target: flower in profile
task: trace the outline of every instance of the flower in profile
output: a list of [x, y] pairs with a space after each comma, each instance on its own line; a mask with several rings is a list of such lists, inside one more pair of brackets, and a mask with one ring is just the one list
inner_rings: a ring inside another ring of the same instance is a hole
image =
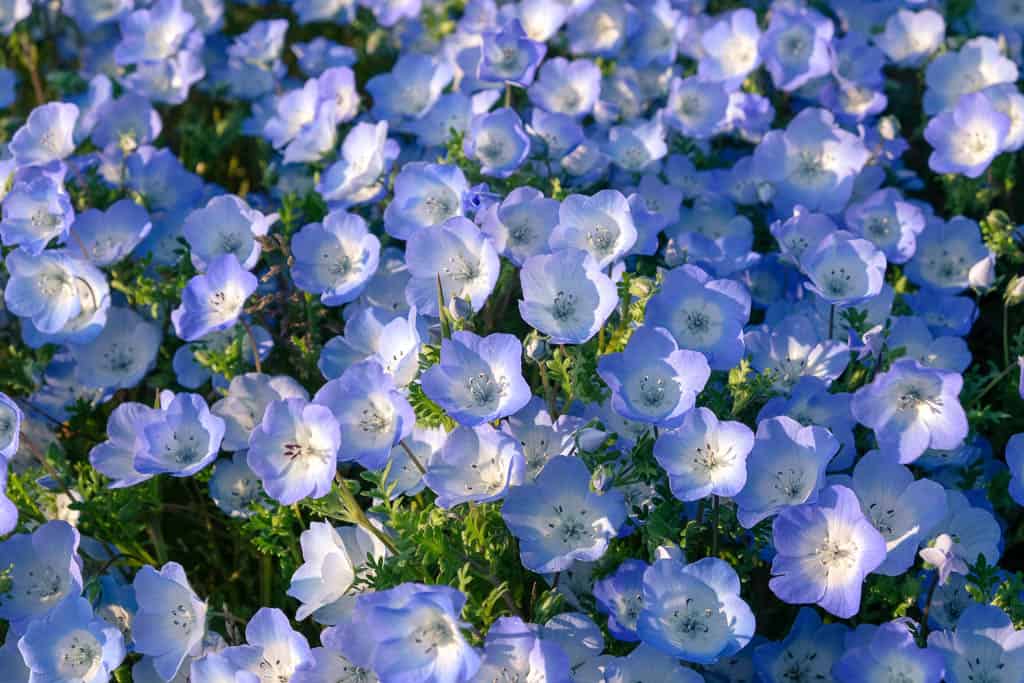
[[188, 658], [200, 655], [206, 631], [207, 604], [199, 599], [192, 589], [183, 568], [175, 562], [168, 562], [158, 571], [148, 564], [139, 570], [133, 582], [138, 607], [131, 630], [135, 651], [152, 659], [154, 671], [165, 681], [172, 681]]
[[314, 403], [328, 407], [340, 427], [343, 441], [337, 458], [342, 461], [354, 460], [370, 470], [380, 470], [385, 467], [392, 448], [411, 433], [415, 420], [415, 414], [407, 399], [397, 388], [392, 378], [378, 361], [371, 358], [348, 367], [341, 376], [324, 384], [314, 397]]
[[594, 583], [593, 592], [599, 611], [608, 614], [607, 626], [610, 633], [619, 641], [634, 642], [641, 640], [636, 631], [638, 618], [643, 608], [643, 576], [649, 565], [639, 559], [625, 559], [618, 567], [614, 573]]
[[745, 486], [735, 497], [738, 519], [744, 528], [749, 528], [789, 507], [815, 501], [825, 484], [825, 475], [828, 464], [839, 450], [839, 443], [826, 428], [815, 426], [803, 426], [786, 415], [759, 421], [753, 447], [747, 459], [747, 480]]
[[841, 618], [850, 618], [860, 610], [862, 584], [866, 575], [876, 570], [886, 558], [886, 541], [864, 516], [856, 495], [848, 488], [836, 485], [823, 490], [817, 502], [789, 507], [781, 511], [773, 524], [773, 540], [777, 553], [772, 562], [772, 578], [769, 583], [771, 589], [780, 599], [792, 604], [817, 604], [830, 613]]
[[442, 340], [439, 363], [428, 368], [421, 377], [421, 384], [427, 397], [439, 404], [455, 420], [465, 426], [475, 426], [517, 413], [531, 398], [530, 388], [522, 374], [522, 344], [514, 335], [497, 333], [482, 337], [467, 331], [457, 331], [448, 339]]
[[318, 623], [334, 626], [349, 618], [355, 599], [349, 592], [355, 582], [357, 570], [366, 565], [369, 559], [380, 561], [388, 555], [388, 551], [377, 537], [361, 527], [354, 526], [334, 527], [326, 522], [314, 522], [300, 535], [303, 563], [292, 576], [287, 594], [302, 603], [294, 616], [300, 621], [310, 616]]
[[315, 188], [326, 201], [344, 207], [362, 204], [375, 200], [386, 191], [385, 179], [393, 161], [398, 157], [399, 145], [387, 137], [389, 123], [382, 121], [375, 124], [364, 122], [357, 123], [348, 133], [341, 145], [340, 158], [324, 170]]
[[599, 268], [604, 269], [624, 256], [635, 245], [637, 234], [627, 199], [618, 190], [602, 190], [591, 196], [573, 194], [564, 199], [559, 208], [559, 222], [552, 232], [549, 243], [552, 250], [567, 248], [579, 249], [590, 253], [597, 262]]
[[772, 201], [777, 210], [787, 213], [800, 204], [810, 210], [834, 214], [843, 210], [850, 199], [856, 178], [865, 165], [870, 155], [862, 140], [857, 136], [836, 126], [833, 115], [824, 109], [807, 108], [795, 117], [784, 130], [772, 130], [766, 134], [753, 154], [753, 168], [756, 174], [774, 187]]
[[496, 31], [485, 31], [482, 36], [481, 56], [476, 76], [483, 83], [507, 83], [527, 88], [532, 82], [537, 69], [544, 57], [547, 47], [545, 43], [533, 41], [527, 36], [519, 20], [513, 19]]
[[932, 544], [922, 549], [919, 553], [920, 558], [927, 564], [935, 568], [937, 572], [936, 581], [941, 585], [946, 584], [952, 575], [959, 575], [966, 576], [969, 572], [969, 568], [964, 558], [963, 548], [948, 534], [944, 533], [938, 535]]
[[342, 628], [341, 639], [361, 646], [352, 648], [354, 663], [372, 669], [382, 681], [415, 681], [443, 683], [461, 683], [472, 680], [480, 665], [480, 655], [466, 640], [461, 631], [469, 625], [459, 619], [467, 598], [462, 592], [447, 586], [430, 586], [412, 583], [404, 583], [392, 589], [364, 594], [357, 598], [353, 619]]
[[133, 465], [138, 472], [149, 475], [167, 473], [177, 477], [187, 477], [199, 472], [216, 459], [225, 430], [225, 420], [211, 413], [203, 397], [197, 394], [187, 393], [174, 394], [168, 390], [160, 394], [161, 412], [157, 419], [146, 424], [142, 429], [145, 448], [137, 453]]
[[89, 602], [81, 597], [74, 597], [64, 602], [44, 617], [32, 622], [17, 646], [30, 672], [29, 680], [38, 681], [97, 683], [108, 680], [125, 658], [125, 644], [120, 630], [95, 615]]
[[184, 222], [182, 232], [189, 245], [192, 263], [200, 271], [207, 269], [215, 259], [226, 254], [233, 254], [244, 269], [251, 270], [256, 264], [262, 251], [257, 237], [264, 237], [278, 217], [276, 213], [264, 214], [252, 208], [238, 196], [224, 194], [212, 198], [205, 206], [189, 213]]
[[859, 303], [878, 295], [882, 289], [887, 263], [885, 255], [870, 241], [858, 238], [846, 231], [836, 231], [825, 237], [820, 244], [809, 247], [803, 254], [799, 264], [810, 280], [808, 288], [823, 299], [833, 305], [846, 305]]
[[683, 265], [667, 272], [658, 291], [649, 300], [646, 310], [646, 324], [666, 329], [671, 333], [680, 348], [701, 351], [707, 358], [712, 370], [726, 370], [738, 364], [744, 353], [743, 328], [750, 315], [750, 296], [744, 286], [733, 280], [716, 280], [703, 270], [693, 265]]
[[18, 166], [41, 165], [64, 159], [72, 154], [76, 147], [73, 137], [76, 122], [79, 115], [79, 108], [74, 104], [62, 102], [48, 102], [33, 109], [27, 120], [15, 133], [10, 142], [9, 150]]
[[287, 375], [278, 375], [274, 376], [257, 373], [245, 373], [232, 378], [225, 395], [211, 406], [211, 412], [225, 421], [225, 431], [221, 447], [224, 451], [239, 451], [247, 448], [252, 430], [260, 423], [267, 405], [273, 401], [289, 398], [300, 398], [308, 400], [308, 392], [294, 379]]
[[664, 328], [644, 325], [634, 331], [622, 352], [603, 355], [598, 359], [597, 372], [612, 391], [612, 407], [626, 418], [670, 428], [680, 424], [685, 413], [694, 407], [697, 394], [703, 390], [711, 372], [706, 358], [700, 352], [679, 349], [672, 335]]
[[379, 260], [380, 243], [377, 237], [369, 232], [365, 220], [360, 216], [341, 211], [332, 211], [319, 223], [307, 224], [292, 237], [291, 248], [294, 258], [290, 273], [299, 289], [314, 294], [319, 294], [321, 302], [327, 306], [340, 306], [357, 298], [365, 287], [370, 277], [376, 272]]
[[148, 212], [138, 204], [127, 199], [117, 201], [104, 211], [91, 208], [78, 215], [71, 227], [74, 240], [81, 242], [93, 263], [98, 266], [110, 266], [120, 261], [129, 255], [149, 233], [152, 227]]
[[775, 87], [787, 92], [797, 90], [814, 79], [827, 75], [832, 68], [832, 56], [831, 43], [835, 29], [833, 22], [812, 9], [800, 7], [776, 7], [772, 13], [768, 29], [760, 38], [758, 49]]
[[516, 172], [526, 159], [530, 151], [530, 140], [517, 113], [512, 108], [502, 108], [492, 112], [479, 114], [472, 119], [464, 144], [464, 151], [469, 158], [477, 160], [481, 165], [482, 175], [505, 179]]
[[479, 311], [493, 291], [500, 273], [500, 260], [492, 242], [467, 218], [454, 217], [435, 229], [418, 231], [409, 238], [406, 249], [406, 260], [412, 276], [406, 288], [406, 297], [410, 305], [427, 316], [440, 316], [439, 299], [443, 297], [446, 306], [458, 298], [468, 303], [474, 312]]
[[962, 96], [953, 108], [941, 112], [930, 121], [924, 131], [925, 138], [933, 148], [929, 161], [929, 168], [939, 174], [961, 174], [971, 178], [978, 178], [987, 169], [995, 157], [1002, 153], [1011, 127], [1011, 118], [997, 109], [985, 93], [979, 92]]
[[297, 397], [269, 402], [260, 424], [252, 432], [246, 459], [248, 465], [261, 480], [267, 493], [281, 504], [289, 505], [307, 497], [320, 498], [330, 491], [336, 468], [337, 457], [341, 442], [340, 426], [327, 407]]
[[519, 302], [519, 310], [523, 320], [548, 337], [550, 342], [556, 344], [582, 344], [594, 336], [618, 305], [618, 290], [610, 278], [602, 272], [597, 262], [590, 253], [576, 249], [563, 249], [550, 254], [541, 254], [527, 258], [519, 271], [524, 299]]
[[593, 561], [603, 556], [611, 539], [616, 536], [626, 520], [626, 510], [623, 495], [615, 490], [602, 494], [590, 491], [590, 472], [583, 461], [574, 457], [558, 456], [551, 459], [533, 482], [509, 489], [502, 507], [502, 515], [509, 529], [519, 540], [521, 561], [527, 569], [540, 573], [552, 573], [566, 570], [576, 561]]
[[107, 422], [107, 440], [96, 445], [89, 452], [89, 463], [98, 471], [111, 479], [110, 488], [121, 488], [135, 485], [151, 478], [152, 474], [138, 471], [135, 465], [136, 455], [144, 452], [147, 447], [144, 430], [148, 425], [157, 423], [162, 418], [160, 410], [135, 402], [124, 402], [116, 407], [110, 415]]
[[21, 425], [24, 415], [17, 403], [6, 394], [0, 392], [0, 460], [8, 462], [13, 459], [19, 449]]
[[80, 595], [83, 586], [81, 570], [77, 556], [80, 538], [79, 532], [65, 521], [49, 521], [35, 529], [31, 534], [15, 534], [0, 543], [0, 556], [5, 576], [4, 582], [0, 587], [0, 619], [7, 621], [13, 634], [22, 634], [31, 622], [48, 614], [70, 596]]
[[847, 649], [846, 653], [834, 664], [833, 674], [839, 683], [857, 683], [864, 680], [888, 676], [890, 680], [907, 680], [925, 683], [938, 683], [943, 679], [944, 661], [940, 651], [931, 647], [919, 648], [912, 632], [901, 619], [882, 624], [873, 632], [868, 642]]
[[497, 430], [489, 424], [482, 424], [475, 427], [459, 427], [450, 432], [443, 446], [434, 452], [426, 465], [427, 471], [423, 478], [424, 483], [437, 494], [436, 504], [444, 510], [466, 502], [491, 502], [504, 497], [511, 486], [523, 484], [525, 464], [523, 453], [518, 442], [507, 434]]
[[731, 497], [739, 493], [746, 483], [746, 459], [754, 445], [754, 434], [745, 424], [733, 421], [719, 421], [712, 411], [703, 406], [686, 413], [677, 429], [661, 432], [655, 443], [653, 453], [658, 463], [668, 473], [671, 492], [681, 501], [696, 501], [711, 495]]
[[659, 559], [645, 571], [643, 578], [643, 609], [638, 617], [637, 632], [643, 642], [670, 656], [692, 663], [712, 664], [741, 650], [750, 642], [755, 630], [755, 616], [740, 595], [740, 580], [734, 569], [726, 561], [710, 557], [688, 564], [674, 558]]
[[964, 381], [959, 374], [925, 367], [913, 359], [897, 359], [887, 371], [879, 374], [870, 385], [860, 388], [854, 395], [851, 405], [852, 412], [857, 421], [874, 431], [880, 449], [898, 455], [899, 463], [912, 463], [929, 448], [944, 450], [953, 449], [962, 443], [968, 432], [967, 418], [958, 398]]
[[212, 260], [206, 272], [190, 279], [182, 292], [182, 304], [170, 314], [177, 335], [187, 341], [195, 341], [208, 335], [234, 326], [242, 312], [246, 299], [256, 290], [258, 283], [257, 278], [242, 267], [233, 252], [216, 257]]
[[229, 517], [243, 519], [251, 517], [255, 510], [253, 506], [262, 500], [262, 490], [259, 479], [247, 464], [245, 451], [238, 451], [229, 459], [220, 459], [216, 463], [208, 485], [210, 496], [216, 506]]

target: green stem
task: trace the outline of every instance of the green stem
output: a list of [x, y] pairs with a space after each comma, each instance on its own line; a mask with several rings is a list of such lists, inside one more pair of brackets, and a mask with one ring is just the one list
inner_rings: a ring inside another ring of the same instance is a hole
[[994, 378], [983, 388], [981, 392], [974, 397], [965, 407], [965, 409], [974, 406], [983, 397], [997, 385], [1007, 376], [1018, 367], [1016, 363], [1012, 364], [1008, 364], [1006, 368], [998, 375]]
[[504, 107], [508, 108], [512, 108], [512, 84], [507, 81], [505, 85], [504, 102]]
[[1002, 338], [1003, 348], [1004, 366], [1009, 366], [1010, 362], [1009, 335], [1008, 331], [1009, 327], [1009, 303], [1004, 301], [1002, 323]]
[[404, 450], [413, 464], [422, 474], [426, 474], [427, 470], [423, 464], [408, 445], [406, 444], [405, 440], [401, 440], [399, 444]]
[[719, 540], [720, 503], [720, 496], [714, 495], [712, 499], [712, 535], [711, 556], [716, 558], [718, 554]]
[[359, 503], [340, 475], [336, 473], [335, 478], [339, 492], [348, 514], [354, 522], [379, 539], [388, 549], [393, 554], [398, 554], [398, 548], [393, 538], [373, 524], [366, 515]]
[[835, 312], [836, 307], [835, 304], [831, 304], [830, 308], [828, 328], [828, 339], [831, 340], [833, 339]]

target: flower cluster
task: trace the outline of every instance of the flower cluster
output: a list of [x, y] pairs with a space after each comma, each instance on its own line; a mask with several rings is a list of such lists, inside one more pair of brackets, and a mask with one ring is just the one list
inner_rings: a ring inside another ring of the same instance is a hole
[[16, 683], [571, 683], [675, 682], [1024, 683], [1024, 227], [1020, 151], [1024, 146], [1024, 4], [1016, 0], [238, 0], [0, 0], [0, 681]]

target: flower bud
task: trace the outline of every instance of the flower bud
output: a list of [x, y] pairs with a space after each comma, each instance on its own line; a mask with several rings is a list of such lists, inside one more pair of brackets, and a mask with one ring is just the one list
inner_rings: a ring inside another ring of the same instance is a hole
[[984, 293], [991, 289], [995, 281], [996, 274], [995, 269], [995, 255], [989, 254], [976, 263], [970, 268], [968, 276], [969, 286], [976, 291], [980, 293]]
[[549, 357], [550, 353], [550, 347], [546, 341], [538, 335], [531, 333], [527, 339], [524, 347], [526, 356], [533, 361], [539, 363]]
[[1018, 276], [1014, 276], [1008, 284], [1004, 296], [1005, 303], [1009, 306], [1014, 306], [1020, 303], [1024, 298], [1024, 277]]

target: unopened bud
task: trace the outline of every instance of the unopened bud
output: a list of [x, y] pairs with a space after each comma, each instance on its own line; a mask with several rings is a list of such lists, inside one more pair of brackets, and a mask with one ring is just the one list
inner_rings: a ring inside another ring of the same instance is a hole
[[994, 254], [989, 254], [980, 260], [970, 268], [968, 276], [969, 286], [976, 291], [980, 293], [984, 293], [991, 289], [996, 279], [995, 258]]
[[1004, 297], [1005, 303], [1009, 306], [1014, 306], [1020, 303], [1024, 298], [1024, 277], [1018, 276], [1014, 276], [1010, 281], [1005, 292]]

